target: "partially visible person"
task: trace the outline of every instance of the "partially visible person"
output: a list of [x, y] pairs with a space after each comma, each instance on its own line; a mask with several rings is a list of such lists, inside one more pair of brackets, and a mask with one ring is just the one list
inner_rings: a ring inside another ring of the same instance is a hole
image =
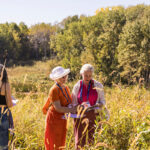
[[[89, 103], [90, 106], [94, 106], [96, 103], [99, 107], [100, 110], [105, 104], [105, 100], [104, 96], [103, 85], [97, 81], [93, 79], [93, 75], [94, 69], [92, 65], [90, 64], [87, 64], [83, 65], [80, 71], [81, 77], [82, 75], [82, 80], [78, 81], [74, 86], [72, 93], [72, 104], [75, 105], [82, 105], [86, 106], [86, 103]], [[95, 121], [98, 115], [100, 114], [95, 110], [91, 110], [89, 111], [84, 113], [85, 116], [79, 119], [74, 119], [74, 126], [75, 142], [75, 146], [76, 150], [80, 150], [80, 146], [81, 148], [85, 146], [85, 144], [92, 144], [94, 141], [95, 125], [96, 127]], [[87, 132], [83, 134], [83, 132], [85, 128], [85, 123], [82, 123], [82, 122], [86, 117], [89, 121]], [[86, 139], [88, 138], [88, 143], [86, 143]], [[86, 138], [86, 136], [88, 132], [88, 136]]]
[[51, 75], [50, 73], [50, 78], [55, 81], [55, 84], [51, 87], [47, 101], [44, 106], [43, 109], [43, 113], [46, 114], [47, 114], [46, 120], [45, 137], [45, 146], [46, 150], [64, 150], [65, 144], [66, 134], [67, 128], [67, 120], [62, 118], [64, 115], [64, 113], [76, 113], [76, 108], [69, 108], [68, 105], [72, 103], [72, 100], [69, 88], [64, 84], [67, 82], [68, 74], [70, 73], [70, 69], [64, 69], [63, 67], [59, 66], [53, 69]]
[[9, 109], [9, 108], [13, 106], [11, 95], [11, 90], [10, 85], [8, 81], [8, 79], [7, 72], [5, 68], [1, 63], [0, 66], [0, 150], [8, 150], [9, 133], [8, 130], [10, 126], [10, 124], [9, 120], [12, 119], [11, 113]]

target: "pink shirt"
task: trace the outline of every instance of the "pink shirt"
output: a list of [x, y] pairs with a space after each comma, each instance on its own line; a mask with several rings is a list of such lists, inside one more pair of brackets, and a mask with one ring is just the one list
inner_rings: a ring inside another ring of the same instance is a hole
[[[97, 102], [99, 103], [99, 102], [103, 104], [104, 106], [105, 104], [105, 100], [103, 86], [101, 83], [93, 79], [92, 78], [92, 82], [93, 82], [90, 88], [89, 99], [90, 104], [93, 105]], [[80, 99], [81, 85], [82, 81], [78, 81], [74, 86], [72, 92], [72, 104], [75, 105], [80, 104], [82, 103]], [[85, 84], [83, 87], [82, 96], [83, 102], [87, 101], [87, 99], [88, 85], [87, 88]]]
[[[78, 103], [81, 104], [83, 102], [88, 102], [88, 100], [91, 106], [95, 105], [97, 100], [98, 94], [96, 90], [97, 89], [93, 89], [94, 81], [92, 80], [89, 88], [89, 85], [85, 85], [84, 83], [82, 87], [82, 80], [80, 82], [80, 88], [78, 93], [77, 96]], [[89, 97], [87, 97], [88, 93], [88, 87], [89, 89]], [[82, 95], [81, 94], [81, 86], [82, 88]], [[82, 98], [81, 100], [80, 96], [82, 96]]]

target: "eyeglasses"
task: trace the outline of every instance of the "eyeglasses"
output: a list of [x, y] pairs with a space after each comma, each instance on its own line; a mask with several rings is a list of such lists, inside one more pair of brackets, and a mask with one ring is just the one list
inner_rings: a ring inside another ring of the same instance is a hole
[[62, 77], [63, 79], [68, 77], [68, 75]]

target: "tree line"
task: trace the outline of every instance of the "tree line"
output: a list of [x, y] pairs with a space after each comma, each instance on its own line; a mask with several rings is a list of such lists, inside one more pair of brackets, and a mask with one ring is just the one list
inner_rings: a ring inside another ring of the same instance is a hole
[[34, 25], [29, 28], [22, 22], [18, 25], [15, 23], [0, 24], [0, 59], [2, 62], [4, 53], [7, 49], [8, 57], [7, 59], [10, 64], [16, 63], [20, 61], [48, 59], [58, 59], [65, 68], [69, 67], [71, 70], [71, 80], [79, 76], [77, 74], [84, 63], [91, 63], [95, 68], [95, 73], [98, 78], [103, 79], [103, 82], [107, 84], [121, 82], [131, 84], [143, 80], [148, 85], [150, 82], [150, 6], [144, 5], [138, 5], [125, 8], [121, 6], [98, 9], [94, 16], [70, 16], [66, 18], [61, 22], [54, 25], [42, 23]]

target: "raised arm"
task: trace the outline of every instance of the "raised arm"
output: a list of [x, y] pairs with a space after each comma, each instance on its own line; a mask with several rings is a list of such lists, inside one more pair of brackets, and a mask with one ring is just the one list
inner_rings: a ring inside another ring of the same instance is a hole
[[9, 108], [13, 106], [11, 95], [11, 90], [10, 85], [7, 81], [6, 86], [6, 94], [5, 92], [6, 96], [6, 99], [7, 105]]

